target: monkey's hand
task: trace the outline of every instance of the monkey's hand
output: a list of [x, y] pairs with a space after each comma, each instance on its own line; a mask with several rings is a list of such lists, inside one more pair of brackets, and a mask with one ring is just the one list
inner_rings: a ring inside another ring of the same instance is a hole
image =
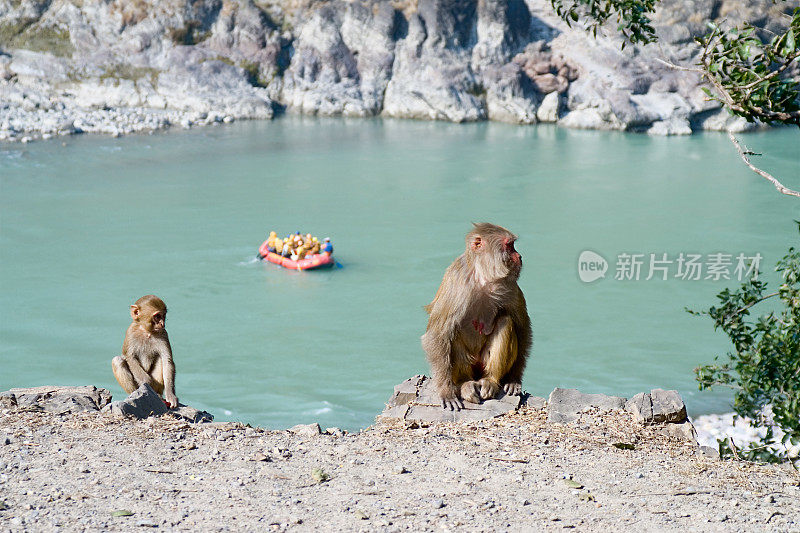
[[442, 398], [442, 405], [443, 409], [453, 411], [460, 411], [463, 407], [463, 403], [461, 399], [456, 397], [451, 398]]
[[506, 383], [503, 388], [504, 388], [504, 392], [508, 395], [513, 396], [517, 396], [521, 395], [522, 390], [521, 383]]
[[177, 408], [178, 406], [178, 398], [174, 395], [176, 394], [170, 393], [169, 392], [165, 394], [165, 402], [169, 408]]
[[452, 410], [459, 411], [464, 407], [463, 402], [458, 396], [454, 388], [452, 388], [445, 391], [440, 392], [441, 400], [443, 409], [454, 411]]

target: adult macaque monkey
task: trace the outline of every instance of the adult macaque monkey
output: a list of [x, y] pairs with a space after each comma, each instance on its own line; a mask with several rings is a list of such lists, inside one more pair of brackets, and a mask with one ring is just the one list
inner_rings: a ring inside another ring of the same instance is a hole
[[502, 387], [506, 394], [518, 396], [521, 392], [521, 380], [532, 341], [531, 323], [523, 294], [517, 283], [522, 264], [521, 256], [513, 247], [517, 237], [503, 227], [482, 222], [466, 235], [466, 251], [449, 266], [433, 301], [426, 309], [430, 315], [426, 332], [422, 337], [422, 343], [432, 370], [434, 383], [441, 397], [443, 409], [460, 410], [463, 406], [463, 400], [475, 403], [496, 397]]
[[124, 390], [130, 394], [145, 383], [149, 384], [158, 395], [163, 395], [168, 406], [173, 408], [178, 406], [178, 399], [175, 393], [175, 369], [171, 348], [165, 326], [167, 307], [161, 299], [153, 295], [146, 295], [137, 300], [130, 308], [132, 322], [127, 330], [122, 349], [122, 355], [113, 358], [112, 367], [115, 377]]

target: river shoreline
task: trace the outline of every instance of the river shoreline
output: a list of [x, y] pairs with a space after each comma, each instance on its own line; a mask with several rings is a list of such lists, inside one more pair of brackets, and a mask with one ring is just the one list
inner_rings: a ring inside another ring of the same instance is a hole
[[[587, 531], [639, 531], [643, 528], [664, 531], [795, 531], [800, 529], [800, 511], [795, 504], [800, 497], [797, 472], [787, 467], [717, 460], [698, 453], [696, 445], [663, 434], [658, 427], [634, 424], [625, 412], [586, 416], [567, 424], [549, 424], [545, 410], [525, 407], [517, 413], [486, 421], [458, 424], [379, 423], [353, 435], [334, 431], [268, 431], [235, 423], [190, 424], [164, 417], [136, 421], [92, 413], [65, 415], [16, 410], [0, 412], [0, 484], [3, 488], [0, 525], [11, 532], [38, 529], [97, 529], [120, 531], [139, 526], [175, 531], [204, 530], [242, 530], [307, 531], [333, 528], [344, 531], [420, 531], [472, 529], [483, 531], [560, 531], [567, 527]], [[613, 445], [620, 442], [630, 444], [625, 450]]]
[[113, 135], [248, 119], [269, 119], [283, 111], [313, 116], [386, 117], [462, 122], [490, 120], [518, 124], [554, 123], [571, 128], [642, 132], [654, 135], [687, 135], [703, 130], [742, 131], [754, 127], [742, 119], [731, 116], [702, 92], [703, 82], [698, 73], [670, 68], [662, 60], [688, 67], [697, 63], [700, 51], [691, 38], [705, 33], [707, 21], [729, 24], [751, 21], [769, 32], [780, 32], [785, 24], [784, 8], [767, 2], [728, 1], [723, 17], [711, 2], [664, 0], [652, 18], [659, 41], [657, 46], [628, 45], [624, 50], [617, 30], [600, 31], [595, 38], [578, 25], [570, 26], [560, 19], [546, 0], [470, 2], [354, 2], [305, 0], [299, 2], [238, 0], [221, 5], [217, 0], [202, 0], [189, 5], [142, 2], [132, 5], [57, 0], [43, 4], [22, 2], [0, 5], [0, 141], [24, 141], [83, 132]]
[[[739, 417], [733, 412], [713, 414], [697, 416], [691, 420], [697, 432], [697, 440], [700, 445], [717, 448], [719, 440], [732, 439], [736, 447], [745, 448], [751, 443], [760, 441], [766, 434], [766, 428], [755, 428], [750, 425], [750, 419]], [[780, 444], [784, 433], [776, 426], [772, 426], [777, 444], [772, 447], [777, 451], [784, 452], [791, 458], [800, 458], [800, 444]]]

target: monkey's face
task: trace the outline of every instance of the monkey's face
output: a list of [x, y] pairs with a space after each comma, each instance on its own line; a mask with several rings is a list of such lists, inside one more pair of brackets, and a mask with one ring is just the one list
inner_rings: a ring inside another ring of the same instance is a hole
[[510, 275], [516, 278], [520, 273], [522, 265], [522, 256], [515, 250], [515, 239], [506, 236], [500, 243], [500, 253], [503, 262], [508, 268]]
[[467, 250], [479, 274], [479, 279], [490, 280], [498, 280], [504, 278], [509, 278], [515, 281], [519, 276], [522, 265], [522, 258], [515, 248], [515, 238], [511, 233], [487, 238], [475, 236]]
[[149, 334], [155, 333], [159, 333], [165, 330], [166, 313], [167, 313], [166, 307], [146, 305], [141, 306], [133, 305], [131, 311], [132, 318]]
[[505, 259], [507, 264], [515, 267], [518, 271], [521, 267], [522, 263], [522, 256], [516, 251], [515, 246], [515, 241], [509, 238], [505, 238], [502, 243], [502, 248]]
[[515, 248], [516, 236], [503, 227], [488, 223], [474, 224], [474, 229], [466, 235], [466, 241], [467, 246], [465, 254], [470, 264], [475, 266], [479, 279], [488, 280], [498, 280], [504, 278], [509, 278], [514, 281], [518, 278], [522, 264], [522, 258]]
[[151, 331], [156, 332], [162, 332], [165, 328], [166, 314], [166, 310], [155, 310], [152, 314], [150, 318], [150, 327]]
[[159, 333], [165, 331], [165, 326], [167, 307], [161, 299], [153, 295], [146, 295], [136, 301], [130, 308], [131, 317], [135, 324], [149, 336], [155, 333]]

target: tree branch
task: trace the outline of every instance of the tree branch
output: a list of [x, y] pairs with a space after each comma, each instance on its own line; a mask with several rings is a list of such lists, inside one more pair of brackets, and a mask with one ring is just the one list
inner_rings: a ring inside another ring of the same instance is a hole
[[725, 315], [726, 320], [722, 327], [730, 324], [733, 318], [755, 305], [768, 299], [780, 295], [776, 292], [765, 296], [764, 296], [745, 306], [744, 306], [729, 314]]
[[[800, 111], [788, 112], [777, 112], [763, 109], [762, 107], [756, 106], [749, 106], [753, 113], [754, 112], [758, 114], [758, 116], [766, 121], [776, 121], [788, 123], [800, 120]], [[728, 104], [732, 110], [742, 113], [749, 112], [744, 107], [734, 104]]]
[[794, 53], [787, 55], [783, 64], [782, 64], [776, 69], [765, 76], [759, 78], [750, 83], [739, 88], [742, 91], [750, 89], [762, 82], [769, 80], [778, 76], [789, 67], [796, 58], [800, 56], [800, 49]]
[[704, 74], [704, 70], [694, 67], [688, 67], [675, 64], [665, 60], [658, 58], [654, 59], [659, 62], [672, 69], [677, 70], [692, 72], [698, 73], [700, 74]]
[[[732, 133], [729, 132], [729, 138], [736, 148], [740, 156], [746, 165], [754, 172], [771, 182], [780, 193], [792, 196], [800, 197], [800, 192], [790, 189], [786, 187], [770, 174], [754, 166], [750, 161], [745, 152]], [[736, 105], [731, 97], [725, 89], [712, 77], [707, 75], [706, 71], [702, 69], [681, 66], [659, 58], [655, 60], [672, 69], [700, 73], [709, 81], [728, 107], [736, 110], [743, 111], [740, 107]], [[785, 115], [772, 112], [766, 112], [758, 108], [758, 111], [766, 115], [768, 113], [779, 115]]]
[[729, 138], [736, 148], [741, 158], [748, 167], [754, 172], [771, 182], [780, 193], [800, 198], [800, 192], [790, 189], [786, 187], [770, 174], [754, 166], [750, 161], [742, 147], [732, 133], [729, 132]]

